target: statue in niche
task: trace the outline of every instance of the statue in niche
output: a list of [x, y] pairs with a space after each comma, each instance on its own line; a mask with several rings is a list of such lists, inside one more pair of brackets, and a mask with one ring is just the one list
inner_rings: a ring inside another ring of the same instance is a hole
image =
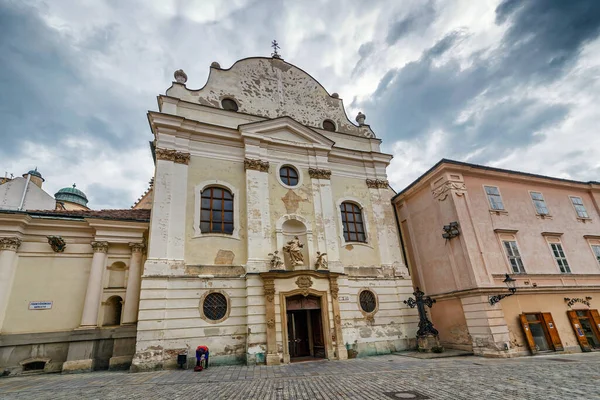
[[328, 269], [327, 257], [327, 253], [322, 253], [318, 251], [317, 252], [317, 259], [315, 263], [315, 267], [317, 270]]
[[271, 270], [280, 270], [284, 269], [284, 263], [279, 255], [279, 251], [275, 251], [276, 252], [272, 253], [267, 254], [271, 257], [270, 264]]
[[298, 236], [294, 236], [293, 240], [288, 241], [286, 246], [283, 247], [283, 250], [288, 253], [293, 266], [299, 266], [304, 264], [303, 254], [302, 256], [301, 249], [303, 248], [303, 244], [299, 240]]

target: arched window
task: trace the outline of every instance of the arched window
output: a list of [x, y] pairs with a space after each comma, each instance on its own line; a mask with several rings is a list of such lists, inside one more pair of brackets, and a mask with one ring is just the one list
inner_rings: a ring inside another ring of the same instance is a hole
[[233, 195], [229, 190], [219, 187], [206, 187], [201, 194], [201, 205], [200, 228], [202, 233], [217, 233], [232, 234], [234, 229], [233, 210]]
[[122, 298], [119, 296], [112, 296], [105, 302], [105, 306], [104, 319], [103, 326], [113, 326], [120, 325], [121, 321], [122, 305]]
[[221, 104], [223, 108], [223, 109], [237, 112], [238, 110], [238, 106], [235, 100], [228, 98], [226, 98], [222, 100]]
[[366, 242], [366, 238], [361, 208], [356, 204], [349, 202], [343, 202], [340, 206], [344, 237], [346, 242]]
[[323, 129], [327, 130], [328, 131], [335, 132], [336, 130], [336, 126], [334, 122], [330, 120], [327, 120], [323, 121]]

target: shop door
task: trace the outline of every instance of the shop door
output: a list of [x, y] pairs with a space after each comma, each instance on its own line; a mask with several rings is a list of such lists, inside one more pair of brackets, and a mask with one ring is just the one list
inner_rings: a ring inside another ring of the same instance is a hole
[[568, 311], [568, 315], [579, 343], [583, 351], [589, 351], [593, 349], [600, 349], [600, 316], [597, 310], [574, 310]]
[[525, 313], [520, 316], [521, 323], [526, 340], [532, 354], [537, 354], [538, 352], [561, 351], [564, 349], [554, 322], [551, 313]]

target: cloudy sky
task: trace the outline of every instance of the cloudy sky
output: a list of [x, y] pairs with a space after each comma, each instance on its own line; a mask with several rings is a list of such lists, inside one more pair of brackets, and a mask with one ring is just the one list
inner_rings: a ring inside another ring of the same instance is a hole
[[181, 67], [188, 74], [188, 87], [199, 88], [205, 83], [211, 61], [217, 61], [226, 69], [238, 59], [251, 56], [270, 56], [270, 40], [277, 38], [284, 59], [308, 71], [331, 92], [339, 92], [351, 117], [362, 110], [378, 136], [384, 139], [384, 150], [395, 155], [389, 173], [390, 182], [399, 191], [442, 157], [580, 180], [600, 180], [600, 0], [401, 0], [380, 1], [344, 0], [335, 1], [165, 0], [50, 1], [0, 0], [0, 172], [19, 175], [36, 166], [46, 178], [45, 189], [52, 193], [75, 182], [87, 194], [92, 208], [129, 208], [145, 189], [154, 169], [147, 141], [152, 139], [145, 112], [157, 109], [155, 97], [171, 85], [173, 71]]

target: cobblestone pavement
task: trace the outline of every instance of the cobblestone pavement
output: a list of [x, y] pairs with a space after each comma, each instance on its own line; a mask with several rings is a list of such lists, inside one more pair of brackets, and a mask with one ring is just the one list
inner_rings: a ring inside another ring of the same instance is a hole
[[51, 374], [0, 378], [0, 399], [157, 399], [310, 399], [483, 399], [487, 400], [532, 399], [600, 399], [600, 353], [566, 355], [549, 355], [511, 359], [487, 359], [476, 357], [460, 357], [426, 360], [411, 358], [396, 354], [343, 361], [320, 361], [278, 366], [231, 366], [213, 367], [201, 372], [175, 370], [140, 373], [116, 372], [100, 372], [67, 375]]

